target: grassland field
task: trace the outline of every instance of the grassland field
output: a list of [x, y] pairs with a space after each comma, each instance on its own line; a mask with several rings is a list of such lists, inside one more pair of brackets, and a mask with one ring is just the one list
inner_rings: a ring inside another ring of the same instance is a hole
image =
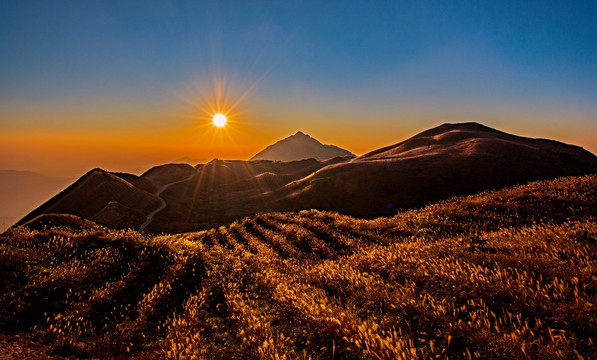
[[336, 213], [313, 210], [263, 214], [208, 231], [148, 237], [134, 231], [117, 231], [98, 226], [34, 230], [24, 227], [12, 228], [0, 236], [0, 350], [7, 354], [18, 349], [32, 358], [200, 359], [596, 359], [597, 322], [597, 175], [536, 182], [470, 196], [452, 198], [432, 205], [373, 220], [358, 219]]

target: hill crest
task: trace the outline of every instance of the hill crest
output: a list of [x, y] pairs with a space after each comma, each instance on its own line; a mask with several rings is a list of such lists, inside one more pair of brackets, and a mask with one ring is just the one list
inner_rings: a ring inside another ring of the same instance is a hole
[[541, 151], [549, 151], [559, 153], [567, 153], [572, 156], [581, 152], [591, 154], [577, 146], [561, 143], [553, 140], [529, 138], [506, 133], [475, 122], [465, 123], [446, 123], [415, 135], [410, 138], [398, 143], [375, 150], [354, 159], [355, 162], [389, 160], [402, 160], [410, 158], [427, 157], [438, 155], [467, 156], [474, 156], [482, 154], [494, 154], [506, 151], [512, 151], [527, 150], [532, 152]]

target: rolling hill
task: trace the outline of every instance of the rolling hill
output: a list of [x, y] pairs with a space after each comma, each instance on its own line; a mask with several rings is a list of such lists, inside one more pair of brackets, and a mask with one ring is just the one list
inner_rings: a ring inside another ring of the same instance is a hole
[[198, 165], [196, 174], [186, 180], [172, 184], [160, 195], [167, 205], [163, 210], [154, 216], [152, 223], [148, 225], [147, 229], [155, 233], [162, 232], [171, 233], [207, 229], [229, 223], [243, 217], [270, 210], [267, 194], [291, 182], [307, 176], [317, 170], [333, 164], [349, 161], [351, 157], [338, 157], [325, 161], [320, 161], [313, 159], [285, 162], [261, 160], [248, 161], [230, 160], [214, 160], [206, 164]]
[[276, 194], [280, 209], [291, 210], [316, 208], [322, 210], [331, 210], [366, 218], [389, 215], [400, 209], [416, 207], [431, 203], [448, 196], [470, 194], [487, 189], [495, 189], [532, 180], [555, 178], [559, 176], [580, 175], [597, 173], [597, 156], [579, 147], [551, 140], [520, 137], [502, 132], [477, 123], [460, 123], [456, 124], [445, 124], [418, 134], [402, 142], [360, 156], [350, 162], [326, 167], [305, 178], [286, 186]]
[[350, 156], [338, 157], [323, 161], [312, 159], [285, 162], [265, 160], [216, 160], [194, 166], [183, 164], [168, 164], [153, 168], [140, 176], [112, 173], [96, 169], [21, 220], [21, 224], [41, 214], [66, 213], [80, 216], [113, 228], [132, 228], [155, 233], [175, 233], [206, 229], [228, 224], [243, 217], [273, 211], [293, 211], [312, 209], [336, 211], [362, 218], [393, 215], [399, 210], [423, 206], [451, 196], [470, 194], [540, 179], [549, 179], [561, 176], [592, 174], [597, 172], [597, 157], [582, 148], [550, 140], [525, 138], [509, 134], [475, 123], [443, 124], [399, 143], [377, 150], [354, 159]]
[[373, 220], [357, 219], [337, 213], [313, 210], [290, 213], [270, 213], [235, 221], [229, 226], [198, 232], [147, 237], [133, 231], [114, 231], [70, 217], [57, 225], [71, 224], [74, 228], [39, 226], [49, 220], [45, 215], [0, 235], [0, 347], [0, 354], [18, 354], [26, 358], [211, 359], [410, 359], [433, 358], [470, 359], [550, 359], [593, 358], [597, 332], [597, 179], [595, 175], [536, 182], [471, 196], [451, 198], [423, 208]]
[[279, 188], [292, 181], [300, 179], [325, 166], [350, 160], [350, 158], [337, 157], [326, 161], [319, 161], [312, 159], [291, 162], [214, 160], [194, 167], [187, 164], [167, 164], [154, 167], [140, 176], [122, 173], [112, 173], [99, 169], [93, 169], [70, 186], [20, 220], [18, 224], [22, 224], [42, 214], [70, 214], [82, 217], [115, 229], [132, 228], [146, 230], [156, 233], [165, 232], [171, 233], [210, 228], [225, 223], [231, 222], [240, 217], [252, 215], [267, 208], [267, 204], [260, 203], [254, 199], [274, 189]]
[[101, 169], [93, 169], [64, 190], [23, 218], [18, 222], [21, 224], [39, 215], [46, 214], [73, 214], [100, 223], [108, 225], [114, 228], [126, 228], [138, 226], [145, 218], [145, 214], [159, 206], [159, 201], [149, 191], [154, 190], [154, 185], [146, 180], [131, 174], [110, 173]]

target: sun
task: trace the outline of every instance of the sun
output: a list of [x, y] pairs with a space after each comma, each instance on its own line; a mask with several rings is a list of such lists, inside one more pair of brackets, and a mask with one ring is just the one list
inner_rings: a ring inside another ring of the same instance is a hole
[[220, 113], [218, 113], [213, 116], [212, 121], [215, 126], [220, 128], [225, 126], [227, 122], [227, 118], [224, 114]]
[[243, 130], [250, 122], [251, 112], [245, 102], [249, 94], [257, 85], [261, 79], [257, 80], [249, 86], [240, 86], [243, 84], [232, 84], [227, 82], [225, 77], [221, 76], [213, 75], [211, 82], [204, 82], [196, 84], [194, 88], [188, 90], [189, 94], [179, 93], [179, 96], [192, 107], [188, 113], [185, 109], [186, 117], [194, 122], [193, 129], [197, 134], [213, 136], [212, 143], [216, 138], [220, 141], [234, 141], [233, 138], [239, 135], [239, 130]]

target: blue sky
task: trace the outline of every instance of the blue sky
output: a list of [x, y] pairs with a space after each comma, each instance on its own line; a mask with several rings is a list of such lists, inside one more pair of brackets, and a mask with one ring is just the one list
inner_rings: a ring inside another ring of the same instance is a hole
[[527, 1], [384, 2], [318, 1], [307, 2], [171, 1], [4, 1], [1, 6], [0, 39], [4, 53], [1, 64], [2, 95], [20, 95], [47, 96], [48, 88], [60, 90], [57, 95], [87, 92], [116, 91], [146, 85], [168, 85], [186, 79], [198, 70], [216, 64], [235, 72], [266, 72], [276, 67], [275, 83], [310, 81], [324, 89], [335, 90], [386, 74], [400, 72], [401, 66], [412, 66], [411, 61], [421, 61], [420, 70], [456, 71], [470, 79], [480, 77], [477, 82], [487, 80], [495, 66], [509, 77], [500, 81], [516, 83], [526, 80], [540, 82], [534, 90], [541, 95], [559, 97], [543, 87], [548, 83], [560, 84], [569, 91], [566, 95], [591, 104], [597, 78], [597, 3], [590, 1], [533, 2]]
[[[114, 112], [169, 109], [181, 102], [178, 92], [201, 83], [211, 74], [225, 75], [230, 83], [247, 85], [258, 81], [249, 99], [264, 115], [259, 123], [272, 139], [299, 129], [345, 144], [354, 143], [358, 152], [377, 141], [394, 142], [391, 137], [378, 135], [391, 133], [397, 142], [404, 136], [445, 121], [476, 120], [508, 131], [575, 141], [597, 152], [597, 144], [589, 142], [588, 132], [596, 133], [597, 113], [597, 2], [593, 1], [129, 1], [9, 1], [0, 2], [0, 108], [0, 127], [11, 130], [75, 127], [80, 131], [96, 131], [100, 122], [104, 131], [114, 131], [122, 121]], [[150, 126], [160, 120], [137, 117], [134, 126]], [[37, 116], [45, 111], [72, 114], [68, 116]], [[370, 134], [370, 145], [364, 139], [358, 145], [353, 138]], [[335, 133], [331, 130], [347, 124], [351, 126]], [[89, 122], [85, 122], [87, 112], [95, 114]]]

